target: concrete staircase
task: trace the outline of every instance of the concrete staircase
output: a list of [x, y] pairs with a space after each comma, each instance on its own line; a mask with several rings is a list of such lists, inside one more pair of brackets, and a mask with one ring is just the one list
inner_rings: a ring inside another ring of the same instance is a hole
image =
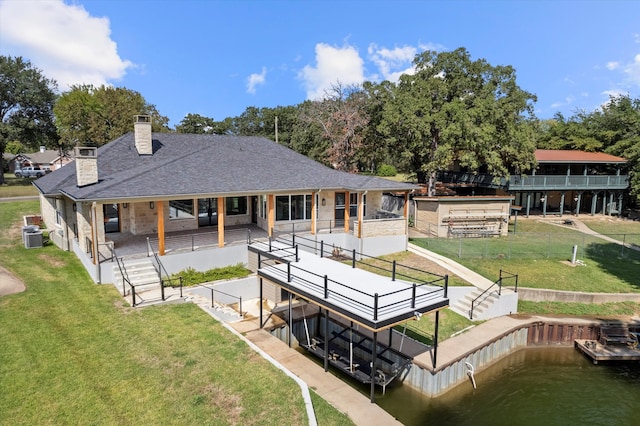
[[[143, 259], [135, 259], [124, 261], [124, 266], [130, 282], [136, 289], [136, 293], [141, 293], [152, 289], [156, 289], [160, 287], [161, 280], [151, 260], [147, 258]], [[122, 292], [123, 286], [123, 278], [119, 268], [116, 264], [114, 267], [114, 284], [119, 291]], [[131, 288], [125, 284], [125, 294], [130, 294]]]
[[[490, 290], [474, 303], [473, 320], [481, 320], [486, 319], [485, 314], [490, 307], [499, 300], [498, 291], [497, 287]], [[472, 301], [483, 293], [485, 289], [475, 288], [474, 290], [463, 297], [450, 307], [453, 311], [470, 319], [470, 316]]]

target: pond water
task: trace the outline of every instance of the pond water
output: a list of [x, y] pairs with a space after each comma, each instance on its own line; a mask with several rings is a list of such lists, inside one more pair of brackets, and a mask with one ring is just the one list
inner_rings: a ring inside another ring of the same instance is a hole
[[[475, 426], [492, 425], [640, 425], [640, 362], [594, 364], [572, 347], [524, 348], [475, 375], [477, 389], [473, 389], [471, 381], [455, 388], [438, 398], [427, 398], [405, 386], [397, 385], [388, 388], [385, 397], [376, 390], [376, 402], [405, 425], [471, 425]], [[362, 386], [362, 392], [368, 396], [369, 386]]]

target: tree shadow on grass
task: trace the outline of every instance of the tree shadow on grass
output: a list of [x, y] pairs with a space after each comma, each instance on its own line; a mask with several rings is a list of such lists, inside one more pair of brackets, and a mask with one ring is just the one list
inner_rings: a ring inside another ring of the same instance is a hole
[[614, 276], [627, 283], [635, 289], [640, 291], [640, 251], [634, 250], [615, 243], [601, 243], [591, 243], [586, 246], [584, 252], [587, 259], [597, 264], [600, 269]]

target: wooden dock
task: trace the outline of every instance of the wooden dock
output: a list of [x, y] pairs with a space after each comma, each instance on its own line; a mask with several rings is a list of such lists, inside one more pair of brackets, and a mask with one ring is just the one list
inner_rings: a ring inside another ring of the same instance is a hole
[[595, 365], [596, 364], [601, 361], [640, 361], [640, 346], [634, 347], [624, 344], [610, 344], [604, 345], [595, 340], [575, 339], [573, 345], [591, 359]]

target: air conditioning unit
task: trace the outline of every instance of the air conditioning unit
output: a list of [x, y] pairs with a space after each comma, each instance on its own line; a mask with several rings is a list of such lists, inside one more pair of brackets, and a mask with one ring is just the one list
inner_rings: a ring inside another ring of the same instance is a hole
[[37, 231], [35, 232], [29, 232], [25, 233], [25, 247], [28, 248], [38, 248], [43, 247], [43, 232], [41, 231]]

